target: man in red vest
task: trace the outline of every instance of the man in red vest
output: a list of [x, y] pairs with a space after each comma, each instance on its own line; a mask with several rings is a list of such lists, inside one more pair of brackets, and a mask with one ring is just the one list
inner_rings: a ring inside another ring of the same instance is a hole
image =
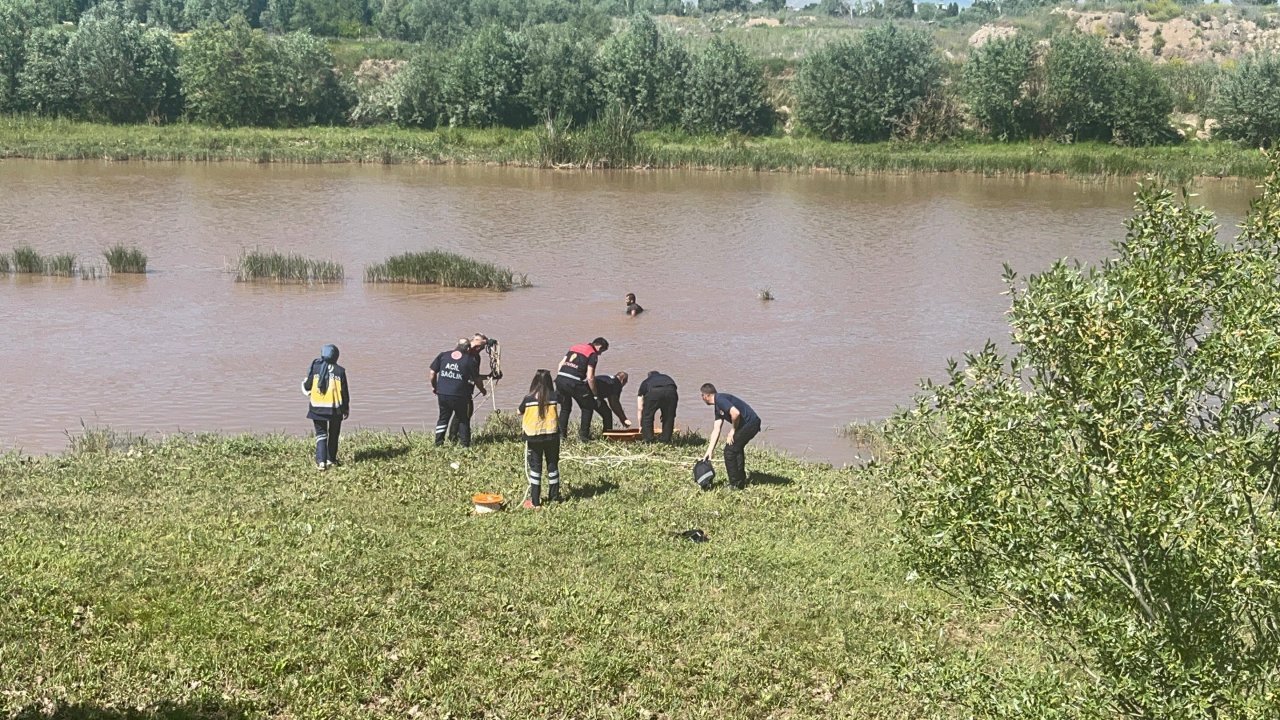
[[588, 344], [581, 344], [571, 347], [559, 365], [555, 382], [559, 405], [559, 432], [562, 437], [567, 437], [569, 421], [573, 402], [576, 402], [581, 411], [579, 438], [585, 442], [590, 440], [590, 427], [595, 408], [595, 398], [597, 391], [595, 376], [599, 355], [608, 349], [609, 343], [604, 337], [597, 337]]

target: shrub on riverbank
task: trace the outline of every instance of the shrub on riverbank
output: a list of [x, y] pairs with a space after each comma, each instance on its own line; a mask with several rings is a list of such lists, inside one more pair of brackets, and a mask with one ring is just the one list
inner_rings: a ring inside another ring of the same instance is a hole
[[474, 260], [451, 252], [433, 251], [406, 253], [389, 258], [382, 263], [365, 268], [365, 281], [375, 283], [400, 283], [437, 284], [448, 287], [493, 289], [507, 291], [515, 287], [525, 287], [529, 285], [527, 277], [490, 263]]
[[344, 271], [342, 266], [336, 262], [310, 259], [296, 254], [285, 254], [277, 252], [263, 252], [254, 250], [243, 253], [238, 261], [236, 279], [242, 281], [268, 280], [277, 282], [316, 283], [342, 282], [344, 278]]
[[[1041, 678], [1032, 697], [1059, 697], [1047, 648], [997, 610], [962, 604], [908, 577], [891, 544], [892, 499], [864, 476], [753, 447], [748, 452], [755, 482], [743, 493], [697, 491], [687, 468], [706, 442], [628, 450], [602, 442], [565, 444], [560, 467], [567, 500], [536, 512], [516, 508], [526, 487], [523, 442], [482, 437], [468, 451], [434, 447], [430, 434], [344, 434], [340, 469], [316, 473], [311, 439], [270, 436], [140, 438], [94, 429], [66, 456], [29, 459], [0, 454], [0, 545], [8, 601], [0, 604], [6, 660], [0, 666], [0, 717], [32, 717], [151, 711], [234, 717], [537, 717], [870, 717], [899, 720], [927, 717], [995, 717], [1026, 702], [1023, 679]], [[470, 496], [479, 491], [502, 493], [509, 505], [501, 514], [471, 515]], [[711, 540], [697, 545], [678, 534], [695, 527]]]
[[111, 273], [145, 273], [147, 268], [147, 257], [140, 248], [115, 245], [103, 253]]

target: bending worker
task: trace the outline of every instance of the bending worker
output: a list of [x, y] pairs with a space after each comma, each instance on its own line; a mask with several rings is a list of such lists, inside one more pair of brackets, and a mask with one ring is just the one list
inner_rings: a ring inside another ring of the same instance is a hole
[[453, 350], [440, 353], [430, 365], [429, 378], [433, 391], [437, 396], [440, 413], [435, 430], [435, 445], [443, 445], [451, 420], [456, 417], [459, 444], [466, 449], [471, 443], [470, 413], [472, 393], [478, 388], [482, 394], [486, 393], [479, 371], [479, 359], [465, 348], [456, 346]]
[[730, 424], [724, 447], [724, 462], [730, 487], [737, 490], [745, 489], [747, 481], [744, 452], [746, 444], [758, 434], [761, 428], [761, 420], [752, 408], [734, 395], [718, 392], [713, 384], [706, 383], [701, 386], [701, 396], [705, 404], [714, 406], [714, 421], [707, 450], [703, 458], [710, 461], [722, 430], [724, 421], [728, 420]]
[[678, 401], [677, 386], [672, 378], [656, 370], [651, 370], [638, 388], [637, 403], [637, 414], [640, 419], [642, 439], [646, 442], [653, 442], [655, 416], [658, 411], [662, 412], [660, 442], [671, 443], [675, 424], [675, 418]]
[[613, 429], [612, 419], [615, 414], [625, 427], [630, 428], [632, 423], [626, 416], [621, 404], [621, 393], [628, 380], [628, 373], [620, 371], [613, 376], [605, 375], [596, 375], [596, 382], [597, 393], [595, 397], [596, 411], [602, 416], [603, 430], [608, 431]]
[[559, 431], [562, 438], [567, 436], [573, 401], [577, 403], [581, 411], [579, 438], [584, 442], [590, 440], [590, 426], [595, 407], [594, 398], [597, 392], [595, 371], [599, 356], [609, 348], [609, 342], [603, 337], [597, 337], [591, 343], [572, 346], [558, 366], [555, 383], [556, 393], [559, 400]]

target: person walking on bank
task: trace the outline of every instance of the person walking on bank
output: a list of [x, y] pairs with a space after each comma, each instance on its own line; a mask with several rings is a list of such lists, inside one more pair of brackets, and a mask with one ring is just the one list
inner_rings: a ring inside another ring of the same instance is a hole
[[527, 496], [521, 506], [528, 510], [541, 506], [541, 485], [544, 478], [547, 485], [547, 501], [552, 502], [560, 500], [560, 490], [558, 464], [560, 445], [560, 435], [558, 421], [559, 408], [550, 370], [539, 369], [533, 378], [528, 394], [521, 403], [519, 412], [526, 445], [526, 468], [529, 487]]
[[435, 430], [435, 442], [437, 446], [443, 445], [451, 420], [456, 417], [459, 444], [464, 448], [469, 448], [471, 440], [470, 411], [472, 394], [477, 387], [482, 394], [486, 393], [479, 374], [479, 359], [460, 345], [452, 350], [440, 353], [430, 365], [429, 379], [433, 392], [437, 395], [440, 414]]
[[637, 403], [637, 414], [640, 419], [641, 435], [644, 442], [654, 442], [654, 424], [656, 413], [661, 410], [661, 433], [658, 439], [664, 443], [671, 443], [674, 429], [676, 411], [678, 403], [677, 385], [672, 378], [656, 370], [651, 370], [638, 388]]
[[730, 426], [724, 446], [724, 463], [731, 488], [739, 490], [746, 488], [747, 480], [744, 451], [746, 444], [758, 434], [761, 428], [761, 420], [751, 407], [734, 395], [718, 392], [713, 384], [707, 383], [700, 386], [701, 396], [705, 404], [714, 406], [714, 421], [707, 450], [703, 459], [710, 461], [725, 420], [729, 420]]
[[559, 402], [559, 431], [562, 437], [567, 437], [573, 401], [577, 403], [582, 413], [579, 429], [579, 438], [585, 442], [590, 440], [590, 426], [595, 407], [594, 399], [598, 392], [595, 373], [599, 355], [609, 349], [609, 343], [604, 337], [597, 337], [588, 344], [573, 345], [558, 366], [555, 387]]
[[322, 471], [341, 464], [337, 459], [341, 424], [349, 416], [350, 406], [349, 388], [345, 369], [337, 363], [340, 351], [334, 344], [325, 344], [319, 357], [312, 362], [301, 386], [303, 393], [309, 397], [309, 411], [307, 417], [313, 421], [315, 436], [315, 458], [317, 470]]
[[625, 427], [630, 428], [632, 424], [626, 416], [621, 403], [621, 393], [628, 380], [628, 373], [620, 371], [613, 376], [603, 375], [596, 375], [596, 385], [598, 392], [595, 399], [596, 410], [601, 416], [604, 430], [610, 432], [613, 428], [612, 419], [615, 414]]
[[637, 303], [635, 293], [627, 293], [624, 299], [626, 304], [625, 310], [625, 314], [629, 316], [635, 316], [645, 311], [644, 308]]

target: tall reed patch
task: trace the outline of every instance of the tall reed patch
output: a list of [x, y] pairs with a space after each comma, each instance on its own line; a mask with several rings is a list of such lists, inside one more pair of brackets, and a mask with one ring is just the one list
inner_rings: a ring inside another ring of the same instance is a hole
[[49, 256], [44, 259], [44, 263], [43, 274], [47, 275], [69, 277], [74, 277], [77, 273], [76, 255], [67, 253]]
[[508, 291], [515, 287], [526, 287], [530, 285], [527, 276], [489, 263], [475, 260], [450, 252], [433, 250], [424, 252], [406, 253], [392, 257], [382, 263], [366, 268], [365, 281], [370, 282], [437, 284], [450, 287], [479, 288]]
[[274, 252], [267, 253], [254, 250], [246, 252], [239, 258], [237, 269], [237, 280], [244, 282], [262, 280], [278, 282], [321, 283], [342, 282], [345, 276], [342, 264], [330, 261], [309, 259], [299, 255]]
[[147, 269], [147, 256], [138, 247], [128, 247], [118, 244], [103, 252], [109, 268], [112, 273], [145, 273]]
[[0, 254], [0, 273], [6, 274], [12, 272], [12, 266], [10, 258], [8, 255]]
[[33, 248], [26, 246], [15, 248], [12, 253], [13, 265], [13, 272], [31, 274], [42, 274], [44, 271], [44, 258]]

